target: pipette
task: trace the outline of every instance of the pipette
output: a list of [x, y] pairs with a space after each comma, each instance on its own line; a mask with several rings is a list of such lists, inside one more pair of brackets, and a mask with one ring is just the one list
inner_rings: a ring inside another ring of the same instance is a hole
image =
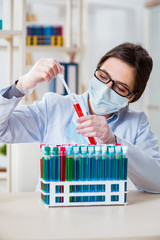
[[[75, 109], [77, 113], [78, 117], [80, 117], [84, 116], [84, 114], [80, 106], [80, 105], [74, 95], [72, 95], [70, 90], [67, 84], [66, 83], [65, 79], [64, 78], [63, 74], [58, 74], [58, 77], [61, 79], [64, 86], [67, 92], [71, 99]], [[89, 140], [92, 145], [96, 145], [96, 141], [95, 141], [94, 137], [88, 137]]]

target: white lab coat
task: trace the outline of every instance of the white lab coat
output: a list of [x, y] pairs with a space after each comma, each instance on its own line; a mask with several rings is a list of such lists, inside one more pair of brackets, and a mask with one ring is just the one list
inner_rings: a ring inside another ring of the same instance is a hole
[[[31, 142], [38, 142], [48, 144], [55, 144], [76, 143], [80, 144], [87, 143], [88, 139], [81, 136], [76, 133], [75, 123], [77, 116], [69, 96], [64, 96], [54, 93], [46, 93], [40, 102], [36, 101], [34, 104], [26, 106], [27, 105], [16, 107], [21, 99], [14, 97], [10, 99], [5, 98], [1, 95], [7, 90], [5, 89], [0, 92], [0, 142], [10, 143]], [[160, 193], [160, 157], [157, 139], [153, 133], [151, 132], [147, 117], [143, 112], [137, 112], [130, 110], [127, 106], [118, 112], [112, 115], [107, 121], [109, 126], [116, 136], [118, 143], [129, 146], [128, 165], [128, 175], [138, 189], [144, 191], [156, 193]], [[81, 106], [83, 111], [89, 113], [88, 102], [88, 91], [82, 95], [75, 95], [77, 98]]]

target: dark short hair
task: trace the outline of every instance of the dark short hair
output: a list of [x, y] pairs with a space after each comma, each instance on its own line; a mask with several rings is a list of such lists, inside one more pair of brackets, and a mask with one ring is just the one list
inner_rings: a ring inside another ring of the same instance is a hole
[[135, 102], [136, 101], [140, 98], [144, 91], [151, 72], [152, 70], [153, 63], [152, 59], [148, 53], [146, 49], [144, 49], [141, 45], [132, 43], [126, 42], [115, 47], [109, 51], [102, 57], [97, 65], [97, 67], [101, 67], [102, 65], [108, 58], [113, 57], [120, 59], [134, 68], [134, 74], [135, 82], [134, 91], [138, 91], [135, 97], [131, 102]]

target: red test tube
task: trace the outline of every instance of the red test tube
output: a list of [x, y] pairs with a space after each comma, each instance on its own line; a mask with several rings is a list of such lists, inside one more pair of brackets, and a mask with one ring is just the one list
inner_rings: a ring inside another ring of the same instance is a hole
[[[76, 111], [78, 115], [78, 117], [80, 117], [84, 116], [84, 115], [80, 106], [79, 103], [75, 103], [77, 104], [73, 104]], [[89, 141], [90, 141], [91, 145], [96, 145], [96, 141], [95, 141], [94, 137], [88, 137]]]
[[65, 181], [65, 157], [66, 159], [65, 152], [65, 147], [60, 147], [60, 181]]
[[[74, 96], [75, 95], [72, 95], [70, 90], [67, 84], [66, 83], [65, 79], [64, 78], [63, 74], [59, 74], [60, 79], [61, 79], [63, 84], [65, 88], [73, 103], [73, 104], [78, 116], [80, 117], [84, 116], [84, 115], [80, 106], [77, 100]], [[96, 145], [96, 141], [95, 141], [94, 137], [88, 137], [89, 140], [92, 145]]]

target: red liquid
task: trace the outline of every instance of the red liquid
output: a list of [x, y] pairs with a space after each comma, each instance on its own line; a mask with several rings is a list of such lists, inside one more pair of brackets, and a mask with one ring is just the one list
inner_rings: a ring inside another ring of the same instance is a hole
[[42, 159], [40, 159], [40, 173], [41, 179], [43, 177], [42, 164]]
[[[80, 106], [78, 102], [77, 104], [74, 104], [74, 107], [79, 117], [85, 116], [84, 115]], [[89, 140], [92, 145], [96, 145], [96, 141], [95, 141], [94, 137], [88, 137]]]
[[[60, 181], [65, 181], [65, 158], [66, 160], [65, 151], [65, 147], [61, 146], [60, 149]], [[63, 187], [65, 186], [60, 186], [60, 193], [63, 193], [64, 192], [64, 188]], [[61, 199], [60, 197], [60, 201], [61, 203]]]
[[85, 116], [84, 115], [81, 108], [79, 104], [77, 103], [78, 104], [74, 104], [74, 107], [79, 117]]
[[65, 156], [60, 156], [60, 181], [65, 181]]

